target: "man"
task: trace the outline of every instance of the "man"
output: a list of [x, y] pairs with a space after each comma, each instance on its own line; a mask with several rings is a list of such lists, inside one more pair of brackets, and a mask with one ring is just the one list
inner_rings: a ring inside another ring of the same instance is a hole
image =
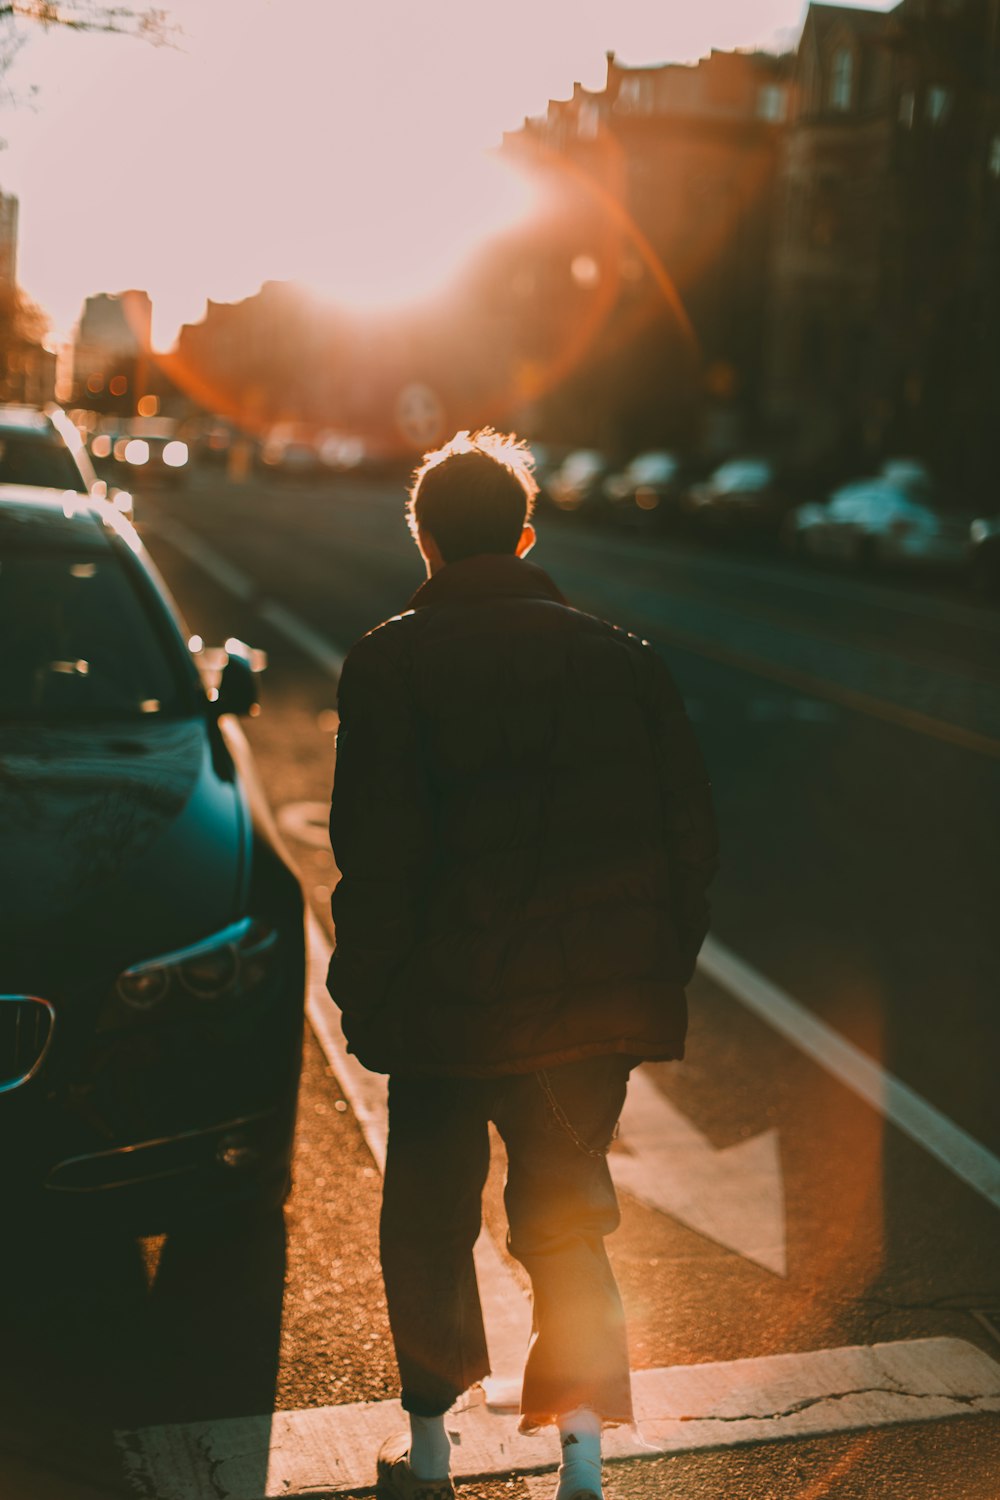
[[707, 928], [706, 889], [716, 866], [716, 845], [707, 779], [680, 695], [649, 645], [568, 605], [549, 576], [525, 560], [536, 538], [529, 518], [537, 489], [524, 445], [488, 430], [459, 436], [424, 461], [412, 484], [408, 518], [429, 575], [405, 613], [372, 631], [353, 647], [343, 668], [331, 835], [341, 879], [332, 899], [338, 941], [328, 976], [351, 1049], [366, 1067], [389, 1074], [389, 1137], [381, 1223], [381, 1253], [389, 1316], [411, 1432], [379, 1456], [380, 1493], [396, 1500], [453, 1496], [444, 1414], [462, 1392], [490, 1373], [473, 1260], [489, 1158], [488, 1125], [492, 1119], [507, 1146], [509, 1247], [532, 1278], [534, 1320], [520, 1406], [522, 1431], [554, 1423], [563, 1441], [557, 1500], [600, 1500], [602, 1427], [633, 1420], [623, 1310], [603, 1242], [619, 1218], [606, 1156], [623, 1103], [629, 1070], [639, 1061], [682, 1057], [686, 1024], [685, 987]]

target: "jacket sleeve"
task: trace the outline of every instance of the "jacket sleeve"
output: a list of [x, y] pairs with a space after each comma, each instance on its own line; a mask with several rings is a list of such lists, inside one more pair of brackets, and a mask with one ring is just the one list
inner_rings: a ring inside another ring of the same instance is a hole
[[342, 671], [338, 695], [340, 719], [330, 825], [332, 847], [340, 876], [331, 901], [337, 941], [328, 976], [329, 991], [347, 1017], [369, 1018], [385, 996], [393, 975], [413, 948], [418, 930], [418, 910], [422, 866], [428, 857], [429, 813], [414, 711], [399, 665], [374, 636], [367, 636], [352, 649]]
[[691, 977], [709, 925], [708, 888], [718, 868], [718, 837], [708, 774], [682, 698], [673, 678], [652, 647], [644, 646], [651, 679], [651, 728], [659, 778], [664, 821], [664, 838], [673, 881], [679, 942], [686, 984]]

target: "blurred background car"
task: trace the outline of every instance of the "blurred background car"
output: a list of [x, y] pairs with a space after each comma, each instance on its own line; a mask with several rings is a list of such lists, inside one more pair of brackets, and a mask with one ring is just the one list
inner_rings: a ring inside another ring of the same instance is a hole
[[910, 458], [892, 458], [885, 461], [880, 468], [878, 477], [917, 502], [933, 504], [936, 498], [937, 490], [933, 477], [925, 464], [919, 460]]
[[95, 433], [90, 439], [90, 453], [96, 469], [110, 481], [116, 479], [126, 480], [131, 488], [153, 485], [181, 486], [187, 483], [190, 459], [189, 444], [177, 436], [177, 424], [170, 418], [155, 417], [130, 419]]
[[224, 1224], [278, 1208], [287, 1195], [301, 1053], [304, 988], [303, 899], [299, 881], [275, 835], [237, 718], [257, 705], [253, 653], [235, 640], [217, 655], [214, 687], [199, 673], [200, 641], [189, 639], [134, 530], [108, 504], [84, 498], [67, 508], [64, 490], [0, 489], [0, 637], [5, 645], [0, 691], [6, 794], [0, 813], [0, 1132], [4, 1201], [16, 1198], [22, 1213], [68, 1210], [147, 1235], [182, 1225]]
[[572, 450], [551, 474], [548, 481], [548, 491], [556, 509], [565, 513], [582, 512], [592, 514], [601, 510], [605, 504], [604, 483], [610, 469], [609, 461], [600, 451], [589, 449]]
[[532, 461], [532, 471], [538, 487], [537, 503], [542, 509], [554, 507], [550, 486], [552, 476], [569, 454], [566, 448], [539, 441], [531, 441], [528, 446]]
[[654, 450], [641, 453], [633, 458], [622, 472], [610, 475], [605, 481], [604, 493], [617, 519], [623, 524], [635, 526], [664, 526], [678, 519], [682, 487], [682, 466], [677, 456], [667, 451]]
[[706, 534], [742, 536], [777, 531], [787, 507], [774, 466], [768, 461], [757, 458], [737, 458], [726, 461], [704, 480], [691, 486], [684, 498], [684, 510], [699, 530]]
[[262, 470], [274, 476], [292, 479], [312, 478], [321, 471], [321, 457], [314, 439], [310, 435], [280, 426], [273, 429], [264, 440], [259, 453], [259, 463]]
[[193, 446], [193, 455], [200, 464], [219, 467], [226, 465], [234, 442], [242, 435], [232, 423], [222, 418], [207, 419], [202, 425]]
[[912, 498], [908, 491], [889, 478], [877, 477], [843, 486], [824, 503], [809, 503], [791, 512], [784, 523], [783, 540], [788, 549], [802, 556], [822, 557], [862, 565], [889, 564], [959, 569], [968, 562], [970, 546], [970, 517], [942, 512]]
[[364, 467], [369, 456], [367, 445], [361, 437], [353, 434], [330, 431], [321, 433], [316, 440], [316, 450], [319, 465], [325, 470], [336, 473], [348, 473], [358, 471]]

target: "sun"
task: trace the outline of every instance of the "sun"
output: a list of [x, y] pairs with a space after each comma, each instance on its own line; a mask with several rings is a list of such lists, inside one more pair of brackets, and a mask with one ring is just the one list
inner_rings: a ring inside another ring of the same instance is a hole
[[321, 221], [313, 218], [310, 240], [301, 246], [294, 277], [321, 298], [359, 312], [381, 312], [439, 297], [482, 246], [527, 220], [534, 208], [534, 190], [527, 180], [495, 155], [485, 153], [467, 163], [436, 172], [429, 183], [424, 173], [370, 174], [352, 193], [333, 197]]

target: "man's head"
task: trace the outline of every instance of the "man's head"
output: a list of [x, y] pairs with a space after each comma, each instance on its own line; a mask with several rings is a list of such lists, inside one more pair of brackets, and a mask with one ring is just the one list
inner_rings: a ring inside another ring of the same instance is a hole
[[443, 565], [485, 553], [504, 553], [525, 556], [536, 538], [529, 521], [538, 487], [532, 472], [533, 460], [525, 445], [512, 436], [502, 436], [488, 427], [474, 432], [460, 432], [440, 450], [427, 454], [414, 474], [409, 493], [408, 517], [410, 528], [431, 573]]

